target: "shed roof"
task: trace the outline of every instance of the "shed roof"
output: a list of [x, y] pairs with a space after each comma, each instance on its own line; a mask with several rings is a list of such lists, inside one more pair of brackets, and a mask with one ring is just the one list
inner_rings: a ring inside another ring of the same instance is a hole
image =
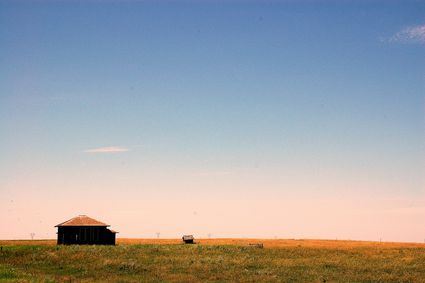
[[85, 215], [80, 215], [78, 216], [73, 218], [57, 225], [54, 227], [71, 226], [104, 226], [106, 227], [111, 225], [109, 225], [89, 217]]

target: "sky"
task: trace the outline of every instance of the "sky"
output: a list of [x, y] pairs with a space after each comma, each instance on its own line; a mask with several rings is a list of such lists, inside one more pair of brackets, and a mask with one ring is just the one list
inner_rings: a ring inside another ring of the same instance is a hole
[[309, 238], [424, 242], [425, 235], [425, 1], [220, 1], [0, 1], [0, 226], [0, 239], [24, 239], [35, 233], [35, 239], [56, 238], [55, 225], [82, 213], [107, 223], [123, 237], [148, 238], [177, 238], [184, 234], [207, 237]]

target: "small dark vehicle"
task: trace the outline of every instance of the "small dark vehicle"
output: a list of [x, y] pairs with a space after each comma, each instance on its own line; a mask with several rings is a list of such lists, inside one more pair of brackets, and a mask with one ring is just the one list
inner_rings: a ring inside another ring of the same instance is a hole
[[194, 244], [194, 236], [192, 235], [184, 235], [182, 238], [183, 242], [186, 244]]

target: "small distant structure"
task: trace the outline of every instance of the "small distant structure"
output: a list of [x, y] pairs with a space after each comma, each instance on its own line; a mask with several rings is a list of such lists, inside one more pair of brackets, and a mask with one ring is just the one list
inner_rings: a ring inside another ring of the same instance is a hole
[[82, 245], [115, 245], [116, 235], [116, 231], [108, 229], [109, 225], [89, 217], [85, 215], [80, 215], [55, 226], [58, 228], [57, 236], [57, 244], [60, 245], [62, 244], [67, 245], [75, 244]]
[[192, 235], [184, 235], [182, 238], [183, 242], [186, 244], [194, 244], [194, 236]]

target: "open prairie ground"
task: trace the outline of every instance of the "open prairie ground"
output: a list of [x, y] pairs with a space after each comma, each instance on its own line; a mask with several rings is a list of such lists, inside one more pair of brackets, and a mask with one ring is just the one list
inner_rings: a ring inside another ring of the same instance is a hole
[[[54, 240], [18, 241], [0, 241], [0, 282], [178, 282], [425, 282], [425, 244], [350, 241], [238, 239], [200, 239], [196, 245], [184, 245], [177, 239], [118, 239], [118, 246], [56, 246]], [[251, 244], [262, 243], [264, 248]]]

